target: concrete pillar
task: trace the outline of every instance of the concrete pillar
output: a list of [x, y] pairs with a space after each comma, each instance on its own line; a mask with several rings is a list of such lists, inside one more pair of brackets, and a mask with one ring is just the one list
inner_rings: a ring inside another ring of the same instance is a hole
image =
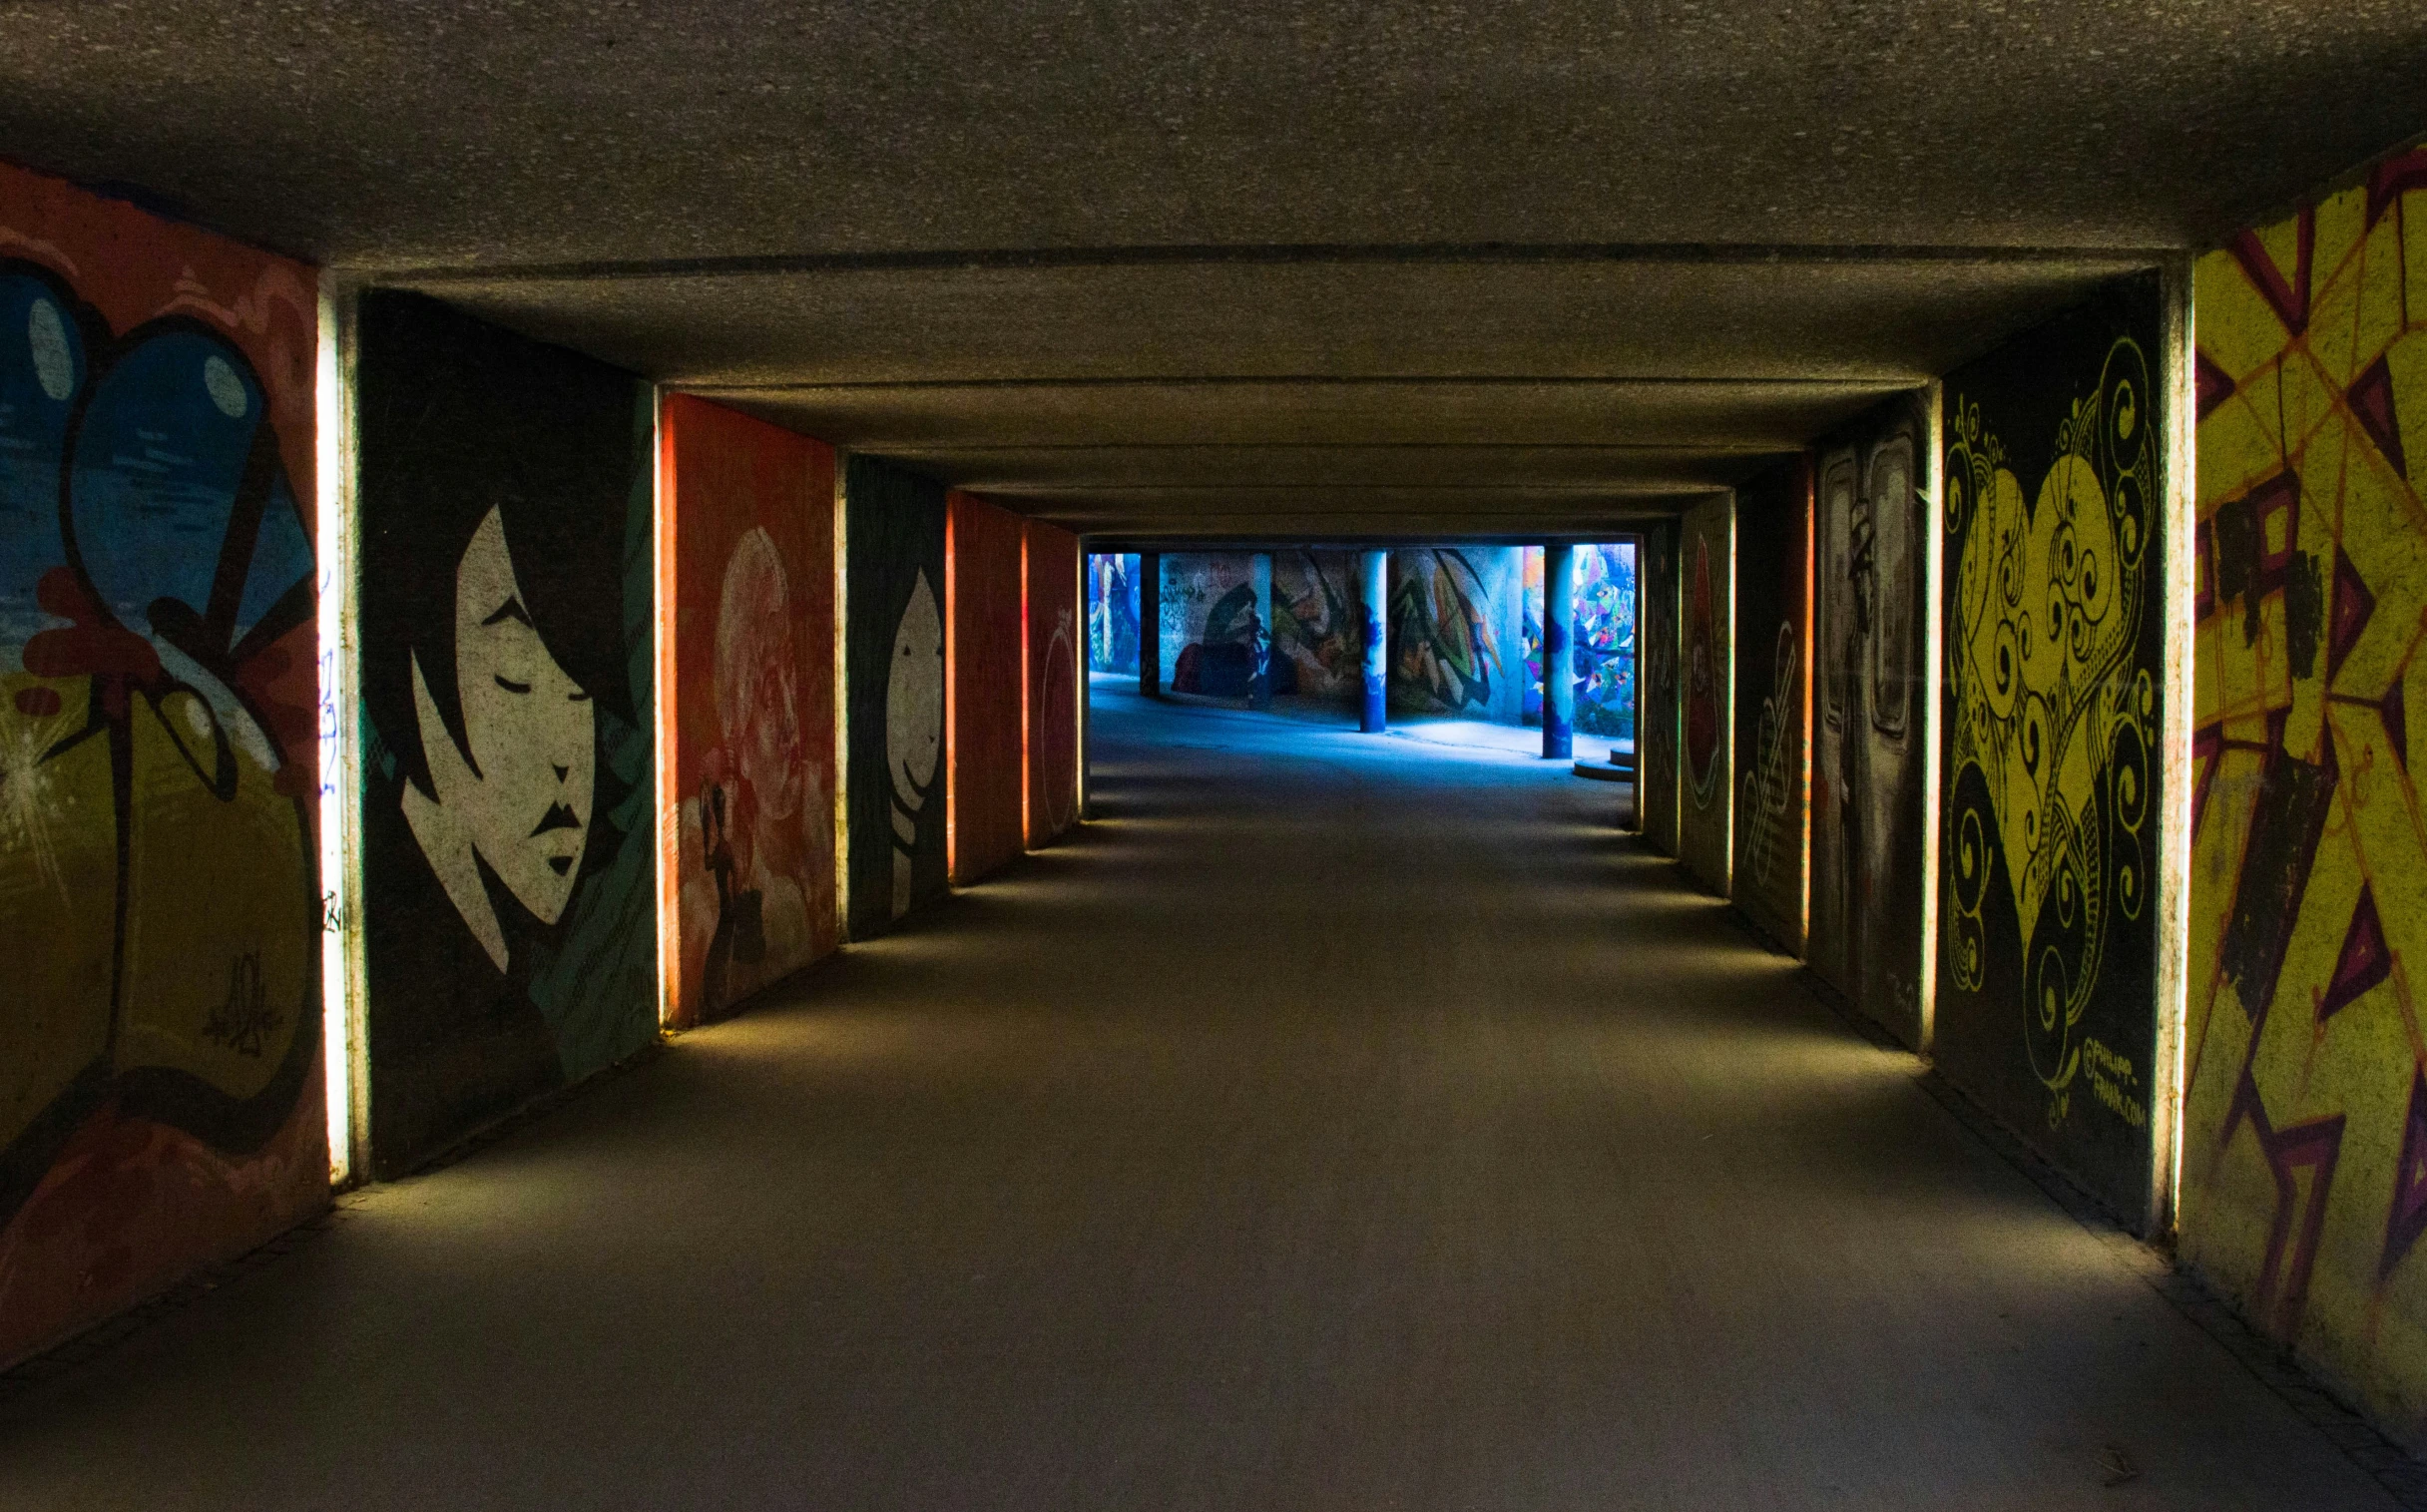
[[1387, 656], [1386, 615], [1389, 553], [1383, 549], [1363, 553], [1360, 560], [1360, 596], [1362, 617], [1362, 694], [1360, 730], [1365, 733], [1381, 733], [1386, 730]]
[[1140, 622], [1139, 627], [1139, 690], [1143, 697], [1158, 698], [1161, 691], [1161, 554], [1143, 551], [1139, 557]]
[[1251, 648], [1252, 662], [1247, 695], [1247, 708], [1259, 710], [1270, 708], [1270, 670], [1272, 610], [1272, 560], [1270, 554], [1258, 552], [1251, 557], [1251, 584], [1254, 596], [1254, 619]]
[[1572, 759], [1575, 701], [1574, 662], [1574, 596], [1573, 545], [1566, 543], [1549, 543], [1544, 549], [1544, 610], [1542, 630], [1543, 679], [1543, 753], [1545, 759]]

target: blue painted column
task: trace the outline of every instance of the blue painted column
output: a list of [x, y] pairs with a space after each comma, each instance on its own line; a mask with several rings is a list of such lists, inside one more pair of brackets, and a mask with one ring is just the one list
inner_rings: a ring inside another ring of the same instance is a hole
[[1269, 709], [1271, 700], [1270, 675], [1272, 609], [1272, 560], [1269, 553], [1255, 553], [1251, 558], [1250, 575], [1254, 598], [1254, 620], [1251, 645], [1252, 661], [1247, 693], [1247, 707], [1256, 710]]
[[1573, 545], [1566, 543], [1549, 543], [1544, 549], [1544, 600], [1542, 660], [1544, 682], [1542, 720], [1543, 755], [1546, 759], [1572, 759], [1575, 705], [1574, 650], [1574, 594]]
[[1381, 733], [1386, 730], [1387, 658], [1386, 610], [1389, 554], [1385, 549], [1364, 552], [1360, 560], [1360, 594], [1362, 622], [1362, 694], [1360, 730], [1364, 733]]
[[1139, 691], [1144, 698], [1158, 698], [1161, 691], [1161, 554], [1143, 551], [1139, 557], [1139, 593], [1140, 601], [1139, 642]]

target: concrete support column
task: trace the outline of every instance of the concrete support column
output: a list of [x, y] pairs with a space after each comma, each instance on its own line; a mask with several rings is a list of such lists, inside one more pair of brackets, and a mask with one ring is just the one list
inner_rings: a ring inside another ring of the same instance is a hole
[[1139, 692], [1145, 698], [1158, 698], [1161, 691], [1161, 553], [1142, 552], [1139, 557], [1139, 589], [1140, 611], [1139, 638]]
[[1387, 656], [1386, 606], [1387, 602], [1389, 553], [1383, 549], [1363, 553], [1359, 561], [1362, 626], [1362, 694], [1360, 730], [1365, 733], [1381, 733], [1386, 730]]
[[1251, 558], [1250, 575], [1254, 598], [1254, 620], [1251, 645], [1252, 661], [1247, 694], [1247, 708], [1259, 710], [1270, 708], [1270, 670], [1272, 609], [1272, 560], [1269, 553], [1255, 553]]
[[1574, 596], [1573, 545], [1552, 542], [1544, 547], [1544, 610], [1542, 630], [1543, 679], [1543, 755], [1546, 759], [1572, 759], [1575, 704], [1574, 659]]

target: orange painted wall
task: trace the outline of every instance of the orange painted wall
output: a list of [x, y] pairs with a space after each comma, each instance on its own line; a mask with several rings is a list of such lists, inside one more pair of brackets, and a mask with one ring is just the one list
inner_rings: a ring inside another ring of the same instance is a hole
[[1049, 844], [1077, 821], [1079, 784], [1079, 692], [1084, 640], [1079, 621], [1080, 542], [1074, 534], [1033, 520], [1026, 524], [1026, 604], [1028, 800], [1027, 841], [1032, 848]]
[[951, 875], [954, 883], [973, 881], [1014, 859], [1022, 852], [1021, 517], [978, 498], [956, 492], [948, 497], [948, 619]]
[[317, 304], [313, 269], [3, 165], [0, 170], [0, 954], [13, 975], [0, 1000], [0, 1366], [161, 1290], [198, 1266], [242, 1254], [325, 1206], [328, 1174], [320, 1028], [317, 738], [338, 716], [318, 706], [312, 521]]
[[764, 986], [834, 950], [836, 942], [832, 796], [835, 784], [833, 544], [834, 452], [818, 442], [694, 397], [673, 394], [664, 401], [660, 431], [663, 496], [671, 513], [673, 612], [667, 647], [670, 791], [674, 843], [662, 874], [672, 878], [679, 939], [670, 976], [673, 1023], [690, 1024], [715, 1018]]

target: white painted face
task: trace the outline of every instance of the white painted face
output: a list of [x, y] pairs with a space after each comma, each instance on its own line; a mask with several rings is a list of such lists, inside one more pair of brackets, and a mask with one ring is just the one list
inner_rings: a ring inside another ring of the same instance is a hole
[[943, 629], [937, 600], [922, 569], [896, 632], [888, 685], [887, 706], [888, 764], [898, 804], [914, 814], [925, 802], [924, 790], [931, 785], [939, 762], [943, 716]]
[[[573, 888], [593, 812], [597, 717], [591, 699], [550, 655], [533, 625], [508, 554], [500, 515], [493, 509], [477, 528], [459, 565], [455, 610], [457, 681], [468, 752], [459, 752], [440, 721], [416, 661], [414, 683], [422, 745], [441, 813], [536, 918], [550, 924], [561, 918]], [[462, 903], [468, 878], [449, 878], [449, 891]]]

